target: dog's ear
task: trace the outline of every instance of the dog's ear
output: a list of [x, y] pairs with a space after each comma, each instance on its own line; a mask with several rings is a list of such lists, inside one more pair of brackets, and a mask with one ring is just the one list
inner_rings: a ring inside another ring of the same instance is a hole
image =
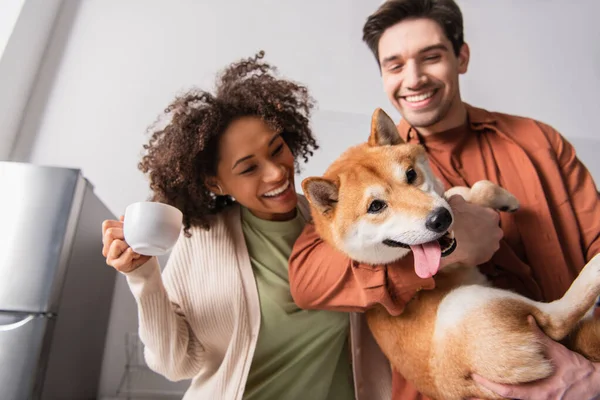
[[374, 146], [396, 145], [404, 143], [404, 142], [400, 136], [396, 126], [391, 118], [381, 108], [377, 108], [372, 115], [371, 130], [368, 142], [369, 146], [376, 147]]
[[308, 200], [320, 213], [324, 214], [334, 209], [338, 199], [338, 188], [333, 182], [324, 178], [314, 177], [310, 177], [303, 180], [302, 183], [303, 192]]

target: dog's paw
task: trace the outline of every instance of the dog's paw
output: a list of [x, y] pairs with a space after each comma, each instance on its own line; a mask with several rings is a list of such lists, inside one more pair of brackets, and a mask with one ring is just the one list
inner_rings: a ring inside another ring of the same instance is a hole
[[477, 204], [505, 212], [516, 212], [520, 206], [519, 201], [509, 192], [498, 185], [486, 180], [482, 180], [475, 183], [471, 189], [471, 201]]
[[580, 277], [586, 275], [585, 280], [589, 282], [594, 282], [600, 285], [600, 254], [597, 254], [586, 264], [580, 273]]

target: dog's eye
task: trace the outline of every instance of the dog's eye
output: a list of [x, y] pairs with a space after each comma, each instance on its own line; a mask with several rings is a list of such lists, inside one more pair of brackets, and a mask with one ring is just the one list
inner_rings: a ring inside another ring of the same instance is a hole
[[413, 169], [411, 168], [406, 171], [406, 178], [408, 183], [411, 184], [416, 180], [417, 176], [417, 172]]
[[379, 213], [380, 212], [387, 207], [387, 204], [383, 201], [379, 200], [375, 200], [370, 203], [368, 210], [368, 213], [375, 214]]

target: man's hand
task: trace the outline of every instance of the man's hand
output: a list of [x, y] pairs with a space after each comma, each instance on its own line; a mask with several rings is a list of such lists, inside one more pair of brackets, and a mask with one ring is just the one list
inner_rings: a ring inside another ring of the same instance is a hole
[[521, 385], [507, 385], [494, 383], [474, 374], [473, 378], [477, 383], [501, 396], [512, 399], [543, 400], [552, 400], [556, 399], [567, 400], [587, 400], [600, 399], [600, 366], [596, 365], [577, 353], [570, 351], [562, 345], [548, 338], [538, 327], [533, 317], [529, 316], [529, 321], [538, 335], [541, 343], [545, 344], [547, 351], [547, 355], [552, 361], [555, 367], [555, 373], [549, 378], [534, 382]]
[[452, 254], [441, 259], [441, 268], [452, 263], [462, 263], [467, 265], [476, 266], [484, 263], [490, 260], [494, 254], [499, 248], [501, 240], [503, 236], [503, 232], [499, 225], [499, 216], [497, 212], [491, 209], [466, 202], [461, 196], [455, 195], [448, 200], [454, 215], [454, 224], [452, 228], [457, 242], [457, 248]]

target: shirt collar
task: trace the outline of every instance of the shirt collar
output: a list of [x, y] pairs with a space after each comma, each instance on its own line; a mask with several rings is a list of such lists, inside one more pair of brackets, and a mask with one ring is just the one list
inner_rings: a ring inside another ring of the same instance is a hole
[[[489, 128], [493, 128], [497, 121], [497, 117], [492, 113], [486, 110], [474, 107], [464, 102], [471, 128], [475, 131], [480, 131]], [[402, 139], [407, 142], [415, 141], [416, 137], [416, 133], [411, 125], [406, 120], [402, 119], [397, 126], [399, 132]]]

